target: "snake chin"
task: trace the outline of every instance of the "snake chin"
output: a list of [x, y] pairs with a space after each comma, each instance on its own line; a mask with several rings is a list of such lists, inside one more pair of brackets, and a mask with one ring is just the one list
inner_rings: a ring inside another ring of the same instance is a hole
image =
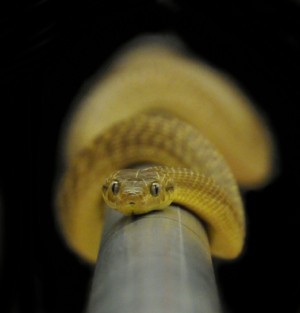
[[149, 201], [138, 202], [129, 201], [125, 203], [123, 202], [122, 204], [118, 205], [112, 204], [114, 205], [114, 209], [127, 216], [130, 215], [137, 215], [146, 214], [153, 211], [161, 211], [172, 203], [171, 199], [167, 201], [165, 201], [158, 203], [152, 203]]

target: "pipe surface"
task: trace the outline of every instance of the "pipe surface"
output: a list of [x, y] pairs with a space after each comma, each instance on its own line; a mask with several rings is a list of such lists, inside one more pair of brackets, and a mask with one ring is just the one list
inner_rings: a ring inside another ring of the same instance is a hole
[[204, 227], [197, 217], [185, 210], [173, 205], [163, 211], [158, 211], [140, 216], [125, 217], [119, 213], [108, 208], [103, 237], [95, 270], [86, 313], [199, 313], [220, 313], [221, 311], [207, 237]]

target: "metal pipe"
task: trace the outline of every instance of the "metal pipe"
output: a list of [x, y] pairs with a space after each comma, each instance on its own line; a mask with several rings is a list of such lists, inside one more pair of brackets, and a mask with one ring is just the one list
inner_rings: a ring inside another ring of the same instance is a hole
[[157, 211], [141, 216], [125, 217], [114, 211], [108, 210], [102, 243], [95, 269], [90, 295], [87, 308], [87, 313], [180, 313], [221, 313], [207, 237], [203, 224], [193, 215], [184, 209], [172, 205], [164, 211]]

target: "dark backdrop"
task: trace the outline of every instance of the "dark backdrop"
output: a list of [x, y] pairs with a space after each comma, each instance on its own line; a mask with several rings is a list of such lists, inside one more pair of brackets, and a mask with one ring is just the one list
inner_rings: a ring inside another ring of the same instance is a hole
[[262, 190], [247, 193], [245, 197], [248, 219], [248, 234], [246, 250], [242, 258], [235, 262], [222, 265], [215, 270], [221, 297], [227, 312], [270, 312], [274, 310], [285, 312], [295, 312], [300, 305], [299, 244], [300, 226], [299, 201], [300, 147], [299, 140], [300, 130], [299, 111], [300, 3], [285, 0], [279, 1], [198, 1], [198, 5], [191, 1], [124, 1], [120, 3], [113, 1], [42, 1], [12, 2], [0, 10], [1, 20], [0, 30], [1, 50], [5, 54], [1, 58], [1, 157], [1, 229], [2, 233], [1, 284], [5, 296], [1, 304], [6, 312], [82, 312], [86, 298], [91, 272], [85, 265], [80, 263], [65, 247], [55, 228], [52, 205], [53, 183], [55, 176], [58, 138], [63, 119], [80, 87], [121, 45], [140, 33], [170, 31], [178, 35], [194, 53], [227, 72], [237, 79], [267, 117], [276, 138], [278, 150], [276, 164], [280, 169], [273, 182]]

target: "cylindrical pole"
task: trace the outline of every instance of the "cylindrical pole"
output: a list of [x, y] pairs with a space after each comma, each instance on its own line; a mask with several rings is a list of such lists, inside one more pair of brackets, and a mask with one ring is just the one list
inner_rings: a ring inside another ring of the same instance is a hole
[[103, 238], [95, 270], [87, 309], [87, 313], [207, 313], [221, 313], [220, 307], [206, 232], [203, 225], [197, 218], [187, 211], [175, 206], [171, 206], [165, 210], [153, 212], [142, 216], [125, 217], [118, 213], [111, 210], [108, 211]]

